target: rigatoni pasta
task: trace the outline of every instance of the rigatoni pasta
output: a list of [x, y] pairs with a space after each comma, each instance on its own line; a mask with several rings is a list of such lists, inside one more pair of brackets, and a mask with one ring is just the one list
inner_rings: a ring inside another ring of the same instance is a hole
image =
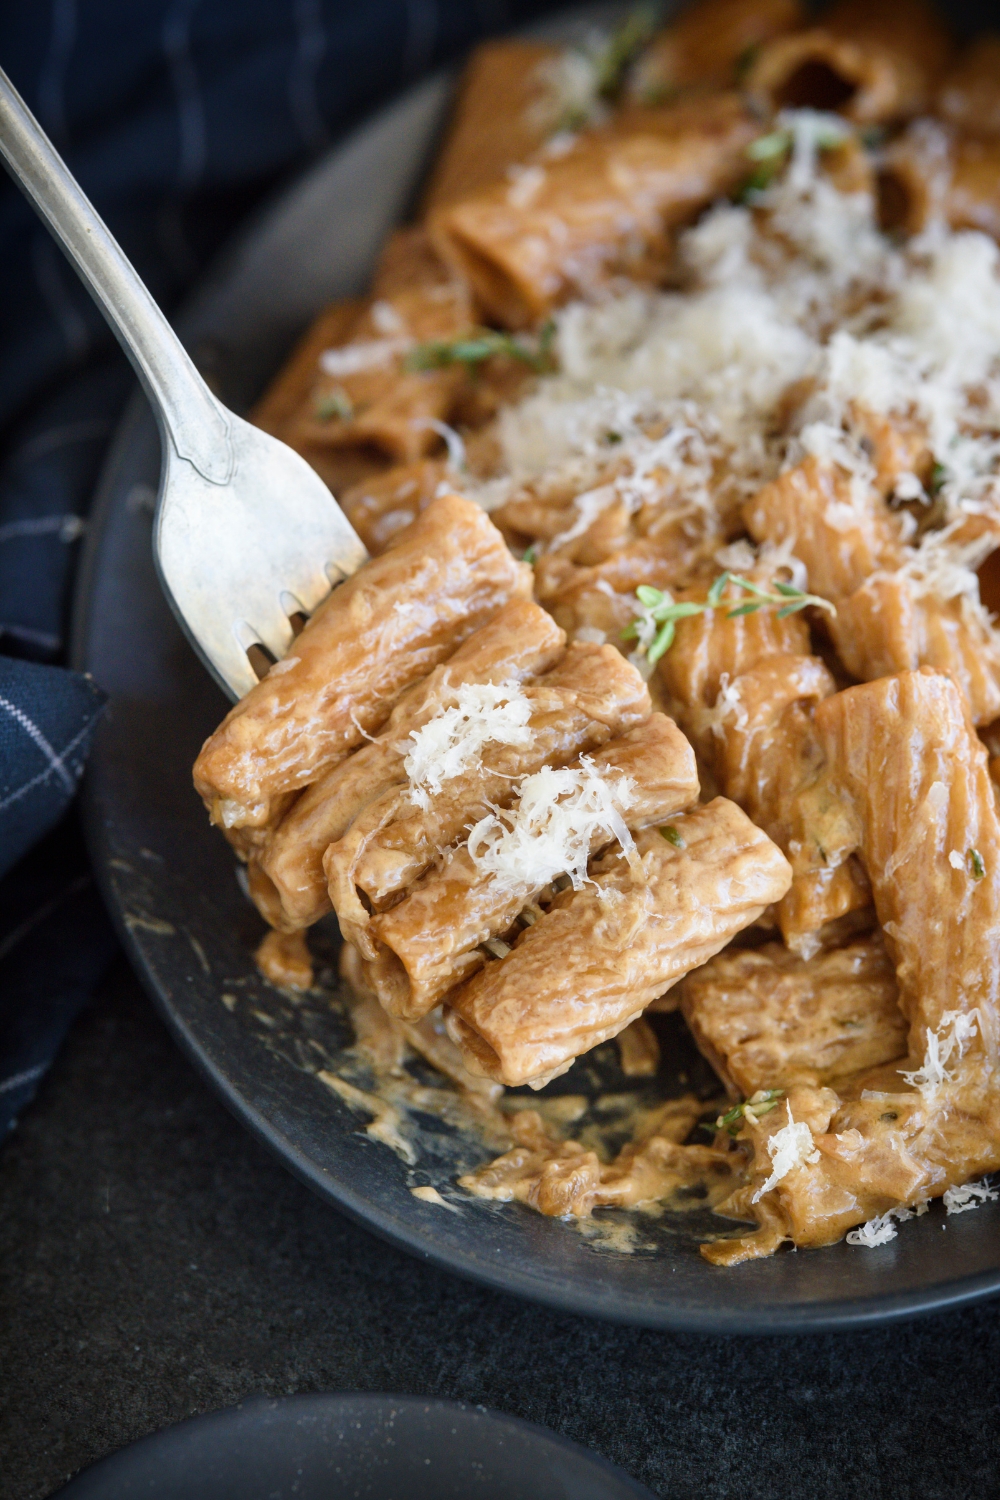
[[397, 695], [433, 667], [508, 600], [530, 592], [528, 571], [511, 557], [495, 529], [475, 504], [451, 493], [435, 500], [388, 552], [336, 589], [314, 614], [287, 657], [233, 709], [201, 751], [195, 766], [195, 783], [218, 824], [228, 832], [252, 830], [257, 837], [276, 823], [289, 798], [342, 758], [385, 720]]
[[[325, 311], [257, 410], [257, 420], [291, 441], [332, 480], [374, 558], [317, 611], [291, 649], [209, 739], [195, 767], [198, 791], [246, 864], [250, 895], [273, 929], [257, 950], [261, 971], [286, 989], [311, 983], [307, 928], [334, 912], [363, 1046], [398, 1081], [408, 1046], [473, 1101], [498, 1156], [459, 1179], [468, 1194], [582, 1220], [598, 1207], [680, 1210], [696, 1201], [744, 1225], [701, 1248], [719, 1266], [839, 1239], [875, 1249], [938, 1196], [949, 1212], [995, 1193], [972, 1178], [1000, 1167], [1000, 820], [1000, 636], [989, 608], [1000, 561], [1000, 204], [994, 43], [981, 40], [960, 56], [926, 5], [842, 2], [808, 23], [794, 0], [704, 0], [650, 39], [644, 17], [573, 50], [520, 41], [489, 44], [471, 64], [416, 222], [389, 240], [368, 299]], [[525, 1110], [506, 1088], [540, 1088], [613, 1039], [623, 1075], [653, 1090], [673, 1044], [657, 1012], [678, 1009], [729, 1101], [689, 1094], [635, 1111], [631, 1139], [605, 1156], [552, 1105]]]
[[[430, 871], [413, 885], [403, 901], [371, 921], [376, 953], [364, 972], [389, 1013], [411, 1020], [429, 1011], [463, 980], [488, 962], [491, 954], [485, 945], [519, 930], [518, 919], [536, 921], [540, 914], [538, 899], [562, 871], [545, 866], [525, 871], [523, 878], [504, 881], [474, 857], [472, 840], [449, 853], [440, 869]], [[608, 777], [623, 777], [632, 788], [621, 814], [632, 830], [660, 823], [697, 801], [699, 787], [693, 753], [682, 735], [666, 716], [656, 714], [587, 757], [587, 768]], [[597, 826], [588, 841], [588, 855], [597, 853], [607, 841], [607, 830]], [[511, 818], [512, 827], [521, 807], [515, 802]]]
[[648, 114], [623, 131], [595, 132], [575, 142], [564, 155], [530, 164], [517, 177], [431, 215], [430, 230], [441, 257], [469, 282], [481, 307], [504, 328], [530, 328], [575, 293], [593, 293], [617, 274], [653, 282], [664, 273], [671, 246], [670, 230], [739, 181], [744, 169], [744, 149], [757, 132], [753, 120], [735, 94]]
[[656, 829], [637, 835], [636, 848], [643, 869], [640, 877], [618, 851], [595, 867], [593, 888], [558, 896], [549, 912], [521, 935], [511, 953], [451, 994], [446, 1013], [449, 1033], [479, 1070], [510, 1085], [540, 1084], [564, 1071], [575, 1057], [617, 1033], [673, 983], [715, 953], [786, 891], [792, 874], [780, 851], [730, 802], [720, 799], [675, 819], [676, 846]]

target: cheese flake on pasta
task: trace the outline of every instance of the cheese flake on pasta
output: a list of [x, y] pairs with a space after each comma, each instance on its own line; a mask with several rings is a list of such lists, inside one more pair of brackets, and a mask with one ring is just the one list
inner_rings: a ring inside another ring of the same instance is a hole
[[422, 809], [429, 808], [431, 796], [439, 794], [445, 782], [453, 779], [481, 761], [483, 749], [491, 743], [526, 748], [531, 744], [532, 732], [529, 725], [531, 705], [518, 682], [461, 684], [455, 695], [455, 701], [436, 714], [423, 726], [409, 735], [410, 748], [404, 760], [404, 768], [410, 782], [410, 794], [415, 804]]
[[890, 1242], [898, 1234], [892, 1220], [904, 1222], [927, 1213], [929, 1205], [925, 1199], [910, 1207], [905, 1205], [889, 1210], [883, 1215], [877, 1215], [857, 1229], [849, 1232], [846, 1237], [847, 1243], [868, 1248], [876, 1248]]
[[632, 868], [641, 875], [641, 863], [623, 816], [634, 800], [634, 785], [628, 776], [603, 777], [588, 757], [582, 757], [579, 768], [545, 768], [525, 779], [518, 789], [518, 802], [509, 810], [498, 810], [479, 821], [469, 833], [468, 851], [477, 869], [511, 893], [541, 888], [559, 875], [567, 874], [576, 890], [584, 886], [593, 845], [617, 839]]
[[925, 1099], [930, 1100], [947, 1084], [954, 1081], [954, 1072], [949, 1066], [953, 1058], [956, 1063], [961, 1060], [978, 1031], [980, 1014], [978, 1008], [968, 1012], [948, 1011], [944, 1013], [936, 1030], [927, 1030], [925, 1060], [919, 1069], [911, 1071], [899, 1070], [904, 1080], [919, 1091]]
[[[555, 313], [559, 373], [543, 378], [527, 398], [501, 409], [497, 425], [505, 472], [481, 484], [477, 498], [491, 510], [527, 483], [576, 493], [572, 522], [553, 545], [562, 546], [585, 533], [602, 507], [613, 500], [634, 513], [647, 504], [661, 505], [671, 525], [684, 508], [712, 519], [809, 454], [850, 476], [849, 498], [831, 499], [827, 522], [853, 528], [859, 504], [867, 508], [875, 475], [861, 417], [865, 413], [914, 421], [926, 432], [933, 476], [897, 475], [895, 501], [937, 502], [946, 524], [917, 538], [915, 517], [899, 512], [904, 573], [915, 595], [957, 600], [985, 631], [993, 627], [980, 602], [976, 570], [995, 539], [989, 528], [969, 542], [967, 518], [1000, 505], [1000, 250], [986, 234], [936, 223], [904, 245], [881, 233], [870, 193], [840, 193], [824, 172], [822, 149], [844, 134], [843, 120], [809, 111], [791, 111], [779, 118], [793, 139], [792, 165], [749, 205], [718, 204], [678, 238], [679, 262], [687, 280], [683, 290], [615, 289], [599, 299], [573, 301]], [[799, 381], [806, 396], [790, 415], [783, 403]]]
[[846, 1237], [847, 1243], [868, 1248], [876, 1248], [888, 1243], [897, 1237], [897, 1230], [892, 1220], [891, 1211], [883, 1215], [877, 1215], [857, 1229], [849, 1232]]
[[971, 1182], [946, 1189], [943, 1195], [943, 1201], [948, 1215], [964, 1212], [979, 1207], [983, 1202], [996, 1200], [1000, 1195], [983, 1180], [976, 1182]]
[[795, 1168], [819, 1161], [819, 1151], [814, 1147], [812, 1133], [807, 1123], [794, 1121], [790, 1104], [787, 1104], [788, 1123], [768, 1137], [767, 1146], [772, 1162], [772, 1172], [753, 1196], [752, 1202], [756, 1203], [763, 1195], [771, 1190]]

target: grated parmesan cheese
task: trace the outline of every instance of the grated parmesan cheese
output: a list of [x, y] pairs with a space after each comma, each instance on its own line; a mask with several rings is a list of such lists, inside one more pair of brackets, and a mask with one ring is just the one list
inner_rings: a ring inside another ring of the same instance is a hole
[[515, 165], [508, 168], [507, 173], [510, 184], [507, 193], [507, 201], [512, 208], [519, 211], [528, 208], [539, 194], [546, 180], [545, 169], [536, 164], [531, 166]]
[[403, 764], [410, 783], [410, 795], [415, 804], [422, 809], [429, 808], [431, 796], [441, 793], [444, 782], [455, 778], [480, 761], [485, 747], [490, 743], [511, 745], [526, 748], [531, 744], [532, 732], [529, 726], [531, 705], [518, 682], [497, 684], [462, 683], [455, 695], [455, 702], [442, 709], [423, 726], [408, 736], [409, 749]]
[[584, 125], [598, 125], [608, 117], [608, 110], [601, 97], [601, 58], [608, 44], [608, 35], [593, 27], [578, 46], [567, 48], [554, 57], [542, 60], [534, 72], [540, 91], [526, 111], [527, 123], [541, 132], [555, 132], [556, 139]]
[[967, 1013], [952, 1010], [944, 1013], [936, 1030], [927, 1030], [925, 1059], [921, 1067], [913, 1071], [898, 1070], [905, 1081], [920, 1091], [925, 1100], [931, 1100], [945, 1085], [955, 1081], [954, 1068], [949, 1066], [954, 1057], [955, 1065], [964, 1057], [972, 1040], [977, 1036], [980, 1013], [977, 1007]]
[[370, 308], [370, 318], [377, 332], [386, 336], [397, 336], [406, 335], [407, 328], [404, 320], [396, 308], [389, 302], [383, 299], [377, 299]]
[[877, 1215], [857, 1229], [849, 1232], [846, 1237], [847, 1243], [868, 1248], [877, 1248], [896, 1238], [897, 1232], [893, 1220], [904, 1222], [927, 1213], [929, 1205], [925, 1199], [912, 1207], [903, 1206], [888, 1210], [884, 1215]]
[[755, 1204], [793, 1169], [819, 1161], [819, 1153], [814, 1144], [811, 1130], [805, 1122], [795, 1122], [792, 1115], [791, 1105], [787, 1102], [788, 1123], [768, 1138], [767, 1147], [772, 1163], [772, 1173], [755, 1193], [751, 1201]]
[[[563, 307], [555, 316], [559, 373], [542, 378], [526, 399], [502, 409], [497, 424], [503, 473], [481, 484], [476, 498], [492, 510], [528, 482], [579, 496], [572, 523], [556, 544], [582, 536], [602, 505], [622, 501], [630, 511], [669, 499], [664, 525], [684, 506], [710, 528], [766, 482], [810, 452], [850, 475], [850, 496], [826, 517], [832, 525], [854, 526], [875, 476], [858, 424], [858, 413], [904, 416], [923, 427], [935, 465], [935, 496], [946, 524], [915, 541], [915, 519], [900, 513], [905, 573], [916, 593], [959, 600], [983, 628], [992, 626], [979, 600], [976, 570], [992, 543], [989, 536], [963, 547], [959, 531], [970, 515], [1000, 511], [1000, 250], [977, 231], [951, 232], [942, 222], [903, 246], [880, 233], [871, 196], [839, 193], [822, 172], [821, 148], [844, 133], [842, 120], [810, 111], [788, 111], [780, 117], [793, 142], [790, 168], [749, 206], [720, 202], [677, 239], [683, 288], [659, 291], [624, 285]], [[569, 93], [587, 112], [587, 65], [580, 53], [557, 63]], [[916, 474], [902, 474], [895, 488], [896, 501], [929, 501]], [[782, 404], [794, 387], [807, 392], [791, 424]]]
[[738, 731], [744, 729], [748, 722], [748, 711], [743, 703], [737, 686], [730, 681], [729, 673], [720, 674], [720, 686], [715, 705], [704, 713], [703, 717], [706, 725], [717, 738], [725, 738], [725, 727], [731, 720]]
[[333, 378], [342, 378], [388, 365], [412, 347], [413, 340], [409, 338], [394, 337], [375, 340], [365, 340], [323, 351], [319, 358], [319, 365], [323, 373]]
[[579, 768], [545, 768], [526, 778], [517, 789], [517, 803], [509, 810], [498, 809], [478, 822], [469, 833], [468, 851], [479, 873], [490, 876], [501, 888], [512, 894], [545, 886], [559, 875], [567, 874], [576, 890], [586, 883], [588, 861], [595, 845], [616, 839], [637, 876], [643, 874], [635, 845], [622, 816], [634, 802], [634, 785], [628, 776], [603, 777], [588, 757], [581, 756]]
[[995, 1201], [1000, 1195], [984, 1179], [978, 1182], [971, 1182], [947, 1188], [943, 1195], [943, 1201], [948, 1215], [960, 1213], [979, 1207], [984, 1201]]
[[876, 1249], [896, 1238], [897, 1231], [892, 1221], [891, 1211], [883, 1215], [877, 1215], [857, 1229], [848, 1232], [846, 1239], [847, 1243]]

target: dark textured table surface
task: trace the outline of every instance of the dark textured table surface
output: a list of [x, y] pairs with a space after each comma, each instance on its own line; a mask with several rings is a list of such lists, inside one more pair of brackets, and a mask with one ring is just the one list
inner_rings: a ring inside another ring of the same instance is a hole
[[878, 1333], [747, 1340], [662, 1335], [559, 1316], [471, 1286], [389, 1248], [311, 1196], [233, 1122], [175, 1047], [123, 964], [79, 1025], [42, 1092], [0, 1155], [0, 1500], [43, 1498], [78, 1468], [164, 1424], [234, 1402], [253, 1391], [371, 1390], [457, 1397], [533, 1419], [600, 1451], [663, 1495], [693, 1500], [992, 1496], [1000, 1493], [1000, 1302]]

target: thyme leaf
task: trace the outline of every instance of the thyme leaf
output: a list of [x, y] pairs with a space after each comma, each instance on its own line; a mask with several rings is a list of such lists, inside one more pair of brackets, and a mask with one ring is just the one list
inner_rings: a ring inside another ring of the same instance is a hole
[[[735, 194], [736, 202], [753, 203], [756, 195], [765, 191], [786, 164], [794, 148], [794, 137], [792, 131], [787, 129], [778, 129], [759, 137], [747, 146], [744, 154], [757, 165]], [[819, 129], [814, 139], [816, 150], [823, 151], [834, 149], [844, 141], [846, 134], [834, 129]]]
[[736, 82], [742, 82], [754, 67], [761, 50], [761, 43], [752, 43], [744, 48], [737, 58], [735, 69]]
[[985, 877], [986, 873], [985, 863], [980, 852], [974, 848], [970, 848], [967, 855], [967, 858], [973, 880], [977, 882]]
[[349, 420], [354, 416], [354, 406], [344, 389], [337, 387], [319, 397], [315, 402], [314, 413], [317, 420], [322, 421], [328, 421], [334, 418]]
[[662, 7], [658, 4], [638, 5], [612, 32], [605, 46], [596, 59], [597, 96], [606, 100], [614, 100], [620, 92], [628, 69], [649, 42], [660, 24]]
[[756, 1121], [760, 1116], [769, 1112], [776, 1107], [785, 1093], [784, 1089], [758, 1090], [749, 1100], [744, 1100], [730, 1109], [716, 1119], [716, 1129], [726, 1129], [734, 1138], [739, 1132], [745, 1119]]
[[404, 367], [411, 372], [434, 370], [463, 364], [471, 373], [487, 360], [498, 355], [520, 360], [541, 373], [555, 367], [550, 350], [555, 326], [548, 322], [534, 339], [486, 328], [477, 328], [453, 340], [434, 340], [419, 344], [409, 351], [404, 361]]
[[[705, 602], [686, 601], [675, 602], [671, 593], [641, 584], [635, 592], [643, 611], [642, 619], [631, 622], [622, 632], [622, 639], [639, 639], [639, 649], [653, 665], [674, 642], [677, 621], [710, 612], [720, 607], [726, 588], [732, 587], [752, 596], [726, 610], [726, 619], [744, 617], [767, 607], [777, 607], [777, 618], [784, 618], [807, 607], [816, 607], [835, 613], [835, 608], [828, 600], [802, 591], [791, 584], [775, 581], [771, 591], [739, 575], [724, 572], [711, 584]], [[650, 638], [650, 625], [661, 627]]]
[[685, 843], [677, 828], [672, 825], [660, 827], [659, 831], [664, 839], [675, 848], [682, 849], [685, 847]]

